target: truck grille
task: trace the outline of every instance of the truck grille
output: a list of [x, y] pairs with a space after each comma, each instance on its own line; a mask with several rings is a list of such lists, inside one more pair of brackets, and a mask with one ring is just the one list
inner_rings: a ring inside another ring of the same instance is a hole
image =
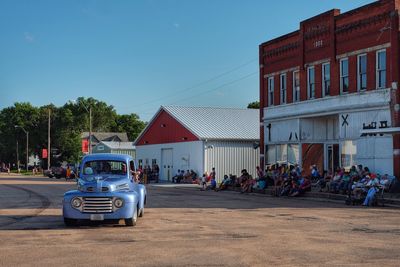
[[82, 212], [87, 213], [110, 213], [113, 211], [113, 207], [112, 198], [108, 197], [87, 197], [83, 198], [83, 205]]

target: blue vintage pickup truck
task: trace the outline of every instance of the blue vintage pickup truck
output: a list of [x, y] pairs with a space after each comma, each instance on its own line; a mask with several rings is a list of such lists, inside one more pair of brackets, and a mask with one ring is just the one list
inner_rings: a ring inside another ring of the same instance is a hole
[[63, 215], [65, 224], [68, 226], [76, 225], [79, 220], [90, 220], [94, 221], [115, 220], [124, 219], [126, 226], [136, 226], [137, 218], [143, 216], [147, 193], [144, 185], [138, 183], [135, 178], [135, 163], [131, 156], [118, 154], [91, 154], [84, 157], [81, 164], [79, 177], [77, 183], [78, 189], [66, 192], [63, 199]]

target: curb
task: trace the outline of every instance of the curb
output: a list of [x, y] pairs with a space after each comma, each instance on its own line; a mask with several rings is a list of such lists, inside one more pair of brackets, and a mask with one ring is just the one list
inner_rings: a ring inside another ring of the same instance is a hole
[[[347, 197], [346, 195], [336, 194], [331, 193], [313, 192], [307, 192], [306, 194], [300, 197], [295, 197], [298, 199], [314, 201], [330, 202], [337, 203], [343, 203], [343, 205], [345, 205], [345, 201]], [[383, 206], [387, 207], [396, 208], [400, 208], [400, 199], [395, 199], [386, 197], [383, 202]], [[259, 194], [264, 194], [273, 197], [272, 193], [273, 189], [253, 189], [252, 193]], [[240, 192], [240, 188], [239, 187], [233, 188], [231, 187], [226, 190], [236, 192]], [[382, 205], [381, 205], [377, 207], [382, 207]]]

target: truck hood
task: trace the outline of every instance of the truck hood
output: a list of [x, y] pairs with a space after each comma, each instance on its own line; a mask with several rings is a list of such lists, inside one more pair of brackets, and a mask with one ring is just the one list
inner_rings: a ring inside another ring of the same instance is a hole
[[130, 191], [131, 187], [131, 181], [125, 177], [105, 176], [95, 176], [89, 178], [91, 179], [86, 178], [82, 178], [78, 179], [78, 190], [84, 192], [101, 192], [126, 191]]

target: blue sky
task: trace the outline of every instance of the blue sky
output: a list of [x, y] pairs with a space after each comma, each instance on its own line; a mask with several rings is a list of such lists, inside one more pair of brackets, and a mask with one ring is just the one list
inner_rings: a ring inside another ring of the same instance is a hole
[[259, 96], [258, 67], [258, 44], [298, 29], [300, 21], [333, 8], [339, 8], [343, 12], [371, 2], [366, 0], [301, 0], [283, 0], [279, 1], [265, 0], [136, 0], [93, 1], [77, 0], [26, 0], [0, 0], [0, 109], [11, 105], [15, 102], [29, 102], [38, 106], [52, 103], [59, 106], [80, 96], [96, 98], [114, 106], [119, 114], [136, 113], [144, 120], [149, 120], [161, 105], [246, 107], [248, 103], [257, 100]]

